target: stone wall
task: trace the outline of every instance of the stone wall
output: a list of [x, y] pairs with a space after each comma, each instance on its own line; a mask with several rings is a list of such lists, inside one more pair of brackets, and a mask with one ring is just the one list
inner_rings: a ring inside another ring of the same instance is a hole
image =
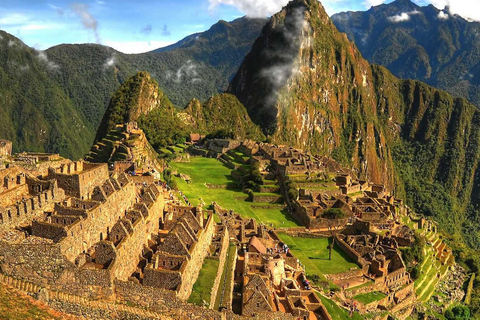
[[108, 168], [108, 164], [93, 164], [80, 161], [81, 162], [70, 163], [57, 169], [49, 168], [48, 173], [48, 179], [53, 180], [57, 180], [59, 187], [65, 190], [66, 195], [82, 199], [88, 199], [96, 187], [103, 184], [109, 177]]
[[369, 265], [369, 263], [363, 258], [352, 248], [337, 234], [335, 237], [335, 244], [351, 258], [358, 264], [360, 265], [363, 270], [364, 265]]
[[[52, 211], [54, 206], [54, 201], [62, 201], [65, 196], [63, 190], [59, 189], [54, 181], [45, 182], [34, 179], [27, 179], [27, 185], [21, 191], [27, 195], [22, 201], [12, 206], [0, 207], [0, 230], [7, 230], [18, 226], [23, 223], [32, 221], [35, 218], [39, 218], [43, 219], [45, 211]], [[48, 187], [45, 186], [41, 187], [41, 183], [48, 183]], [[32, 189], [29, 194], [28, 189]]]
[[280, 195], [269, 195], [253, 194], [252, 202], [267, 203], [280, 203], [282, 200], [282, 196]]
[[4, 140], [0, 140], [0, 157], [10, 157], [12, 154], [12, 142], [10, 141]]
[[191, 293], [193, 286], [197, 279], [205, 258], [208, 254], [215, 230], [215, 224], [213, 214], [210, 214], [204, 227], [205, 228], [198, 233], [198, 242], [194, 244], [194, 248], [191, 251], [191, 256], [185, 268], [182, 273], [182, 282], [177, 292], [178, 297], [183, 300], [187, 300]]
[[112, 266], [112, 272], [116, 279], [122, 280], [126, 280], [136, 271], [144, 247], [147, 243], [153, 233], [157, 233], [159, 229], [159, 220], [163, 212], [163, 197], [159, 196], [156, 202], [150, 206], [147, 217], [142, 215], [132, 224], [133, 232], [122, 239], [115, 249], [115, 257]]
[[57, 290], [91, 298], [107, 298], [111, 296], [113, 292], [112, 287], [112, 281], [107, 270], [87, 270], [78, 268], [64, 257], [59, 244], [9, 244], [5, 242], [0, 242], [0, 262], [1, 272], [9, 276], [31, 282], [31, 283], [45, 287], [51, 290]]

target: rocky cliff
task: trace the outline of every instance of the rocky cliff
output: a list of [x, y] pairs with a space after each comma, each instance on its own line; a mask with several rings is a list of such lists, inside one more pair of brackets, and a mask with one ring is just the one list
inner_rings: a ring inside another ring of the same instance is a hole
[[[356, 47], [342, 34], [338, 32], [319, 2], [307, 0], [297, 0], [291, 2], [266, 25], [230, 85], [229, 91], [235, 94], [245, 105], [253, 120], [260, 124], [275, 142], [291, 144], [318, 153], [334, 154], [340, 160], [356, 169], [359, 174], [367, 176], [373, 181], [386, 181], [393, 186], [392, 158], [386, 143], [392, 140], [398, 130], [398, 118], [393, 109], [379, 106], [375, 81], [377, 70], [383, 74], [383, 69], [373, 68], [364, 60]], [[381, 122], [377, 119], [388, 119]]]

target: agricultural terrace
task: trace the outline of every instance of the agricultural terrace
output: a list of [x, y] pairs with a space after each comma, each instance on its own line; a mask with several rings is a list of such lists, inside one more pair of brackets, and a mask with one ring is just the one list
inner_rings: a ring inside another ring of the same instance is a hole
[[[296, 227], [299, 225], [288, 215], [284, 205], [267, 203], [255, 203], [247, 201], [248, 195], [244, 193], [237, 186], [235, 179], [231, 177], [231, 170], [219, 161], [211, 158], [196, 157], [192, 157], [190, 162], [171, 162], [170, 166], [172, 170], [189, 176], [191, 180], [187, 182], [178, 177], [174, 177], [177, 186], [187, 197], [194, 206], [198, 205], [201, 199], [208, 205], [214, 202], [227, 209], [233, 210], [246, 218], [255, 218], [258, 222], [262, 222], [277, 228], [282, 227]], [[218, 186], [223, 186], [220, 188], [211, 188], [211, 185]]]

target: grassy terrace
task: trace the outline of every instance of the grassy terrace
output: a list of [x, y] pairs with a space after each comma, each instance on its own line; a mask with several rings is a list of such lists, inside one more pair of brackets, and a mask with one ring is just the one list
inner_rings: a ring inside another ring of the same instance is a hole
[[316, 183], [306, 182], [294, 182], [295, 186], [301, 188], [309, 190], [326, 191], [331, 191], [338, 190], [338, 188], [334, 182], [328, 181], [330, 182], [320, 182]]
[[197, 304], [198, 305], [203, 305], [205, 300], [206, 303], [210, 303], [212, 287], [218, 270], [219, 264], [219, 260], [209, 259], [205, 259], [203, 265], [196, 282], [193, 287], [193, 291], [188, 300], [188, 302]]
[[321, 300], [333, 320], [359, 320], [363, 319], [358, 313], [354, 313], [352, 317], [350, 317], [348, 311], [340, 307], [333, 301], [320, 294], [316, 293]]
[[[175, 178], [178, 188], [183, 191], [193, 205], [197, 205], [200, 201], [201, 197], [207, 205], [215, 201], [224, 208], [231, 209], [247, 218], [255, 218], [258, 222], [262, 222], [277, 227], [297, 227], [298, 225], [288, 214], [282, 207], [266, 203], [255, 203], [247, 201], [248, 195], [242, 192], [236, 185], [234, 179], [230, 176], [231, 170], [216, 159], [197, 157], [192, 157], [190, 162], [180, 163], [171, 162], [171, 167], [179, 173], [188, 174], [191, 178], [191, 182], [187, 184], [186, 182], [179, 178]], [[214, 185], [227, 185], [228, 189], [209, 189], [205, 184], [207, 183]], [[268, 209], [262, 208], [257, 208], [260, 206], [268, 206], [272, 207]]]
[[378, 301], [388, 296], [381, 292], [370, 292], [368, 293], [360, 294], [353, 297], [353, 299], [354, 299], [366, 305], [376, 301]]
[[233, 290], [231, 279], [235, 268], [235, 257], [236, 247], [234, 243], [230, 243], [224, 268], [220, 282], [214, 308], [217, 310], [226, 304], [226, 299], [231, 291]]
[[329, 243], [327, 238], [309, 238], [291, 237], [284, 233], [277, 233], [281, 240], [289, 246], [292, 252], [302, 263], [305, 267], [306, 273], [310, 275], [317, 274], [320, 276], [327, 274], [334, 274], [344, 272], [349, 270], [352, 268], [358, 268], [358, 265], [352, 260], [341, 250], [335, 246], [332, 252], [331, 260], [328, 259], [329, 251], [327, 247]]
[[47, 320], [74, 319], [74, 316], [67, 316], [55, 311], [47, 306], [42, 305], [41, 303], [25, 295], [17, 293], [16, 291], [10, 288], [0, 285], [0, 319], [17, 320], [28, 320], [32, 319]]

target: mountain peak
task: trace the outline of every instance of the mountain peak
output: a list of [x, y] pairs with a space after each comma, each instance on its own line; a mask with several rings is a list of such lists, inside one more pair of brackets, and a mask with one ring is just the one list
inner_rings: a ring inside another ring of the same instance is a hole
[[157, 82], [153, 80], [148, 72], [141, 71], [125, 81], [113, 96], [110, 102], [101, 124], [97, 133], [96, 141], [98, 141], [118, 125], [138, 121], [141, 115], [145, 115], [162, 105], [168, 105], [171, 109], [173, 107], [167, 97], [161, 91]]

